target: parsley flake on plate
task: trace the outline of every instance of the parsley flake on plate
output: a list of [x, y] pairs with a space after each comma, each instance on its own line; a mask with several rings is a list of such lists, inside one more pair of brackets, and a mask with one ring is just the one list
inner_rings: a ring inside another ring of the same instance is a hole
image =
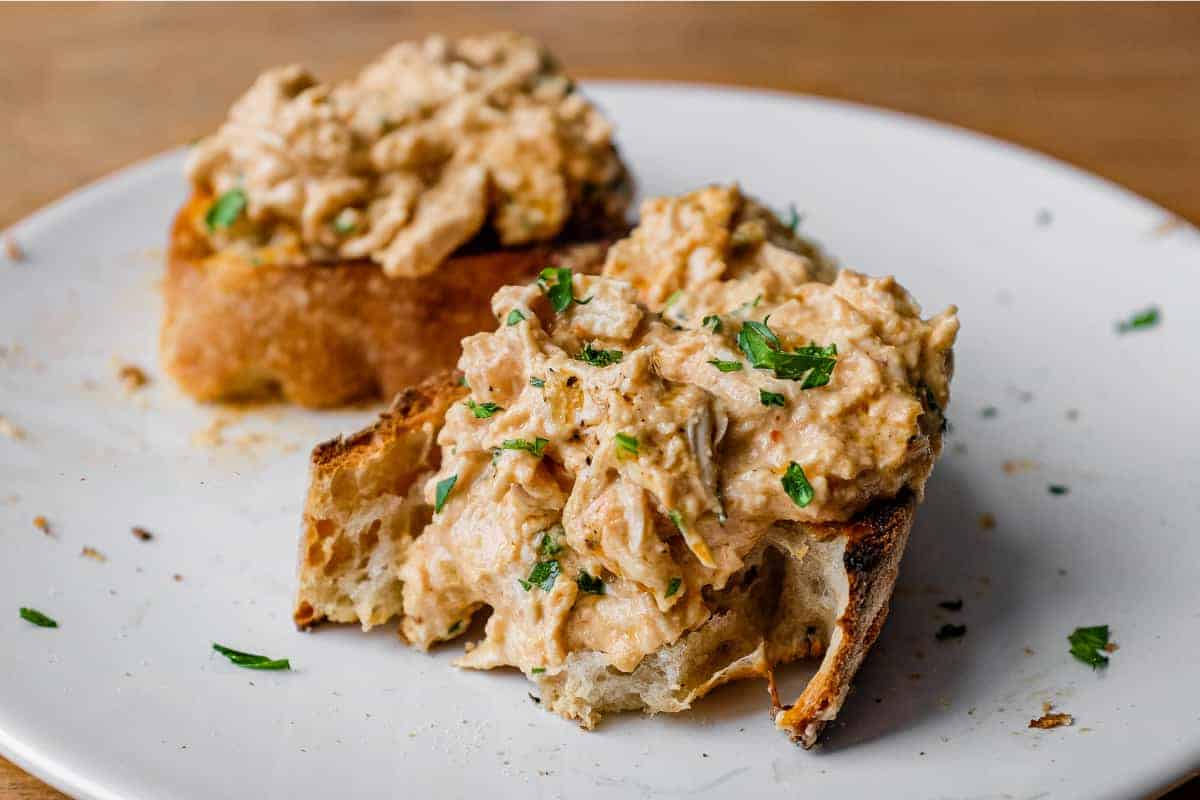
[[1128, 319], [1120, 321], [1116, 325], [1117, 332], [1121, 334], [1153, 327], [1157, 325], [1160, 321], [1160, 309], [1156, 306], [1152, 306], [1131, 315]]
[[715, 367], [722, 372], [726, 373], [743, 370], [743, 364], [739, 361], [712, 359], [706, 362]]
[[719, 333], [723, 327], [723, 323], [718, 315], [712, 314], [704, 317], [702, 321], [702, 327], [710, 329], [713, 333]]
[[674, 596], [680, 588], [682, 584], [682, 577], [672, 577], [669, 582], [664, 596], [668, 598]]
[[585, 344], [581, 351], [576, 357], [576, 359], [597, 367], [604, 367], [621, 362], [623, 356], [623, 352], [619, 350], [606, 350], [594, 348], [590, 342]]
[[522, 321], [526, 320], [528, 318], [519, 310], [514, 308], [508, 313], [506, 320], [506, 325], [511, 326], [515, 325]]
[[795, 462], [791, 462], [781, 480], [784, 490], [796, 505], [801, 508], [808, 506], [814, 498], [814, 491], [801, 466]]
[[1057, 496], [1062, 496], [1069, 493], [1069, 487], [1057, 484], [1052, 484], [1047, 487], [1050, 494]]
[[[565, 312], [573, 302], [582, 305], [590, 302], [591, 298], [581, 300], [573, 296], [573, 277], [571, 268], [556, 268], [551, 267], [541, 270], [537, 283], [547, 295], [553, 309], [559, 313]], [[549, 283], [553, 279], [554, 283]]]
[[530, 377], [530, 386], [537, 388], [543, 388], [545, 385], [545, 381], [543, 378], [535, 377]]
[[935, 638], [940, 641], [959, 638], [963, 637], [967, 630], [965, 625], [957, 625], [946, 623], [935, 633]]
[[526, 592], [530, 591], [535, 585], [547, 593], [551, 591], [560, 572], [560, 566], [557, 560], [538, 561], [530, 572], [528, 579], [517, 579], [519, 583]]
[[290, 663], [288, 659], [273, 659], [266, 656], [235, 650], [213, 642], [212, 648], [229, 659], [231, 663], [248, 669], [265, 670], [290, 670]]
[[639, 454], [639, 443], [637, 438], [631, 435], [623, 433], [617, 433], [614, 438], [618, 449], [618, 456], [628, 456], [636, 458]]
[[57, 621], [37, 610], [26, 607], [19, 607], [19, 616], [26, 621], [39, 627], [50, 628], [58, 628]]
[[471, 410], [475, 418], [480, 419], [484, 419], [489, 418], [498, 412], [504, 409], [493, 402], [486, 402], [479, 405], [472, 400], [468, 399], [464, 404]]
[[1076, 628], [1068, 637], [1071, 655], [1094, 669], [1105, 666], [1109, 663], [1108, 657], [1100, 653], [1108, 647], [1110, 633], [1108, 624], [1099, 626], [1083, 627]]
[[600, 577], [594, 577], [584, 570], [581, 570], [576, 581], [578, 587], [583, 593], [601, 595], [605, 594], [605, 585], [603, 581]]
[[544, 450], [548, 443], [548, 439], [537, 437], [533, 442], [523, 439], [511, 439], [502, 441], [501, 450], [523, 450], [538, 458], [542, 457]]
[[235, 188], [224, 193], [210, 206], [204, 217], [206, 226], [211, 233], [219, 229], [226, 229], [233, 225], [242, 214], [247, 204], [247, 196], [242, 188]]
[[436, 484], [435, 503], [435, 513], [440, 513], [442, 510], [457, 481], [458, 476], [456, 474], [440, 481]]

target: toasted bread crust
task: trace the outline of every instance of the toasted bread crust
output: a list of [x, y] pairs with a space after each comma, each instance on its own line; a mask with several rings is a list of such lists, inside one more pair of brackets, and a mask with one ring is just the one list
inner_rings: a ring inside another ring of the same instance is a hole
[[365, 628], [383, 623], [400, 612], [399, 588], [393, 570], [414, 535], [414, 529], [427, 520], [428, 509], [414, 494], [419, 493], [418, 476], [438, 466], [438, 451], [434, 443], [448, 407], [468, 394], [451, 372], [442, 372], [398, 394], [390, 408], [371, 426], [352, 435], [327, 441], [313, 448], [310, 465], [310, 486], [304, 510], [299, 559], [299, 589], [293, 617], [298, 628], [306, 629], [326, 619], [337, 622], [360, 622]]
[[172, 229], [164, 288], [165, 314], [159, 346], [165, 369], [187, 393], [202, 401], [279, 398], [308, 407], [330, 407], [372, 396], [391, 396], [434, 372], [454, 366], [461, 338], [496, 325], [490, 311], [490, 297], [502, 285], [527, 282], [546, 264], [562, 264], [587, 273], [600, 270], [605, 242], [528, 248], [455, 256], [433, 274], [411, 279], [385, 277], [379, 266], [367, 260], [304, 266], [255, 265], [227, 257], [213, 257], [193, 224], [210, 200], [197, 194], [179, 211]]
[[[538, 676], [544, 706], [591, 728], [604, 712], [639, 709], [652, 713], [681, 711], [723, 683], [755, 676], [768, 678], [774, 723], [805, 749], [814, 746], [824, 726], [835, 717], [850, 689], [854, 676], [881, 629], [918, 503], [910, 491], [899, 497], [881, 500], [846, 523], [777, 526], [747, 560], [747, 567], [729, 582], [729, 588], [714, 594], [714, 614], [705, 624], [646, 658], [632, 673], [618, 673], [596, 654], [570, 658], [564, 671]], [[367, 628], [401, 613], [398, 586], [378, 586], [348, 566], [377, 546], [371, 526], [404, 508], [405, 520], [419, 519], [427, 504], [412, 494], [413, 482], [437, 469], [435, 440], [447, 408], [468, 394], [452, 373], [442, 373], [401, 394], [377, 422], [362, 431], [318, 445], [312, 453], [312, 478], [305, 508], [295, 623], [303, 629], [323, 620], [360, 623]], [[819, 669], [793, 704], [781, 705], [774, 688], [773, 670], [784, 663], [807, 657], [823, 657]], [[367, 601], [352, 602], [342, 587], [369, 588]], [[407, 525], [398, 533], [394, 553], [403, 553], [405, 535], [417, 533]], [[784, 577], [766, 578], [770, 550]], [[387, 480], [362, 480], [363, 475], [381, 475]], [[819, 594], [805, 587], [823, 586]]]
[[824, 726], [835, 717], [851, 688], [853, 677], [878, 636], [887, 617], [890, 599], [918, 504], [914, 495], [908, 493], [900, 497], [875, 504], [847, 523], [821, 526], [824, 535], [832, 534], [846, 541], [842, 559], [849, 585], [849, 595], [836, 623], [841, 636], [841, 642], [832, 642], [819, 669], [795, 703], [773, 709], [776, 726], [788, 733], [792, 740], [809, 749], [815, 744]]

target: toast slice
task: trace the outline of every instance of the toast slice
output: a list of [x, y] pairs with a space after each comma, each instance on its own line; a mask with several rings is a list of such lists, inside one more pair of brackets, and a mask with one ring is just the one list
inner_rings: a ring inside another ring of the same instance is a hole
[[[745, 562], [744, 568], [723, 589], [704, 598], [712, 613], [705, 623], [644, 658], [632, 672], [623, 673], [608, 665], [598, 653], [573, 653], [559, 672], [531, 676], [540, 686], [544, 706], [590, 729], [604, 712], [641, 709], [649, 713], [681, 711], [724, 682], [755, 676], [767, 678], [772, 716], [777, 727], [808, 749], [843, 704], [856, 672], [881, 629], [914, 515], [917, 499], [909, 492], [882, 500], [843, 524], [776, 524]], [[447, 409], [468, 394], [452, 373], [444, 373], [402, 393], [374, 425], [358, 433], [319, 445], [312, 453], [310, 487], [304, 512], [295, 624], [304, 629], [323, 621], [357, 622], [367, 629], [402, 613], [397, 566], [433, 511], [419, 488], [438, 467], [437, 435]], [[784, 705], [776, 693], [772, 670], [796, 659], [821, 658], [817, 672], [797, 700]]]
[[378, 264], [368, 260], [297, 266], [252, 263], [237, 255], [213, 252], [199, 231], [213, 198], [197, 192], [179, 212], [172, 228], [164, 283], [165, 317], [160, 336], [160, 352], [165, 369], [188, 394], [201, 401], [280, 399], [313, 408], [332, 407], [368, 397], [389, 397], [437, 370], [454, 367], [461, 338], [494, 325], [489, 299], [502, 285], [527, 282], [547, 265], [568, 266], [581, 273], [596, 273], [602, 265], [607, 242], [539, 246], [454, 256], [434, 273], [414, 278], [386, 277]]

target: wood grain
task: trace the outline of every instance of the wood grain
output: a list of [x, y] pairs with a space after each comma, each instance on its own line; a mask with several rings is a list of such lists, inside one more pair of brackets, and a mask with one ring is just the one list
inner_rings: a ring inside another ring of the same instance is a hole
[[[1200, 110], [1200, 7], [1193, 5], [749, 5], [373, 5], [237, 6], [98, 5], [7, 5], [0, 8], [0, 171], [7, 191], [0, 193], [0, 228], [65, 192], [140, 158], [189, 141], [215, 128], [229, 104], [264, 66], [301, 61], [326, 78], [347, 76], [390, 43], [430, 32], [462, 33], [510, 27], [541, 37], [578, 76], [683, 80], [758, 86], [844, 98], [950, 122], [1033, 147], [1123, 184], [1200, 224]], [[62, 796], [0, 759], [0, 798], [42, 799]], [[1172, 800], [1200, 794], [1186, 786], [1171, 795]]]

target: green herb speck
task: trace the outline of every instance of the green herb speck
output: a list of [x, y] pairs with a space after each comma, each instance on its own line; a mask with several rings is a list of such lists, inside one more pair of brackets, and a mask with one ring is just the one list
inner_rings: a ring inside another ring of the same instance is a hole
[[19, 610], [19, 617], [37, 626], [47, 628], [58, 628], [57, 621], [37, 610], [22, 606]]
[[443, 508], [457, 481], [458, 476], [456, 474], [440, 481], [436, 485], [435, 500], [435, 513], [440, 513]]

